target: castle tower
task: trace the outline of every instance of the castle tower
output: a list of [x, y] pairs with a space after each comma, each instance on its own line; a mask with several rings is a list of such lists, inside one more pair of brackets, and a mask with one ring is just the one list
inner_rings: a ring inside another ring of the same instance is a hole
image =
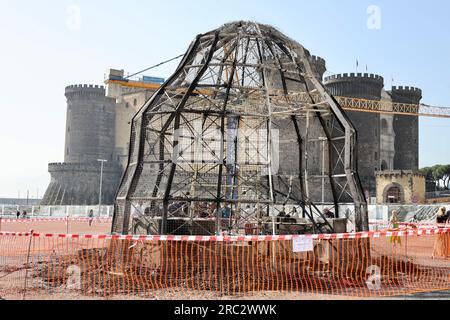
[[65, 94], [67, 101], [66, 134], [65, 145], [65, 163], [76, 163], [95, 162], [99, 159], [113, 160], [115, 132], [114, 124], [115, 122], [115, 100], [105, 96], [105, 90], [103, 86], [74, 85], [66, 87]]
[[[375, 196], [376, 191], [375, 172], [379, 170], [381, 166], [380, 159], [380, 114], [371, 113], [348, 111], [346, 112], [357, 132], [357, 145], [358, 169], [363, 187], [371, 196]], [[384, 80], [381, 76], [372, 74], [353, 73], [349, 74], [340, 74], [324, 78], [324, 84], [331, 94], [335, 96], [351, 97], [356, 98], [374, 100], [381, 100], [382, 96], [382, 90], [384, 86]]]
[[316, 78], [321, 82], [322, 82], [324, 73], [327, 71], [326, 65], [326, 61], [323, 58], [313, 55], [310, 58], [310, 59], [312, 70]]
[[89, 85], [75, 85], [66, 87], [65, 94], [67, 101], [66, 135], [64, 163], [55, 163], [49, 164], [49, 172], [51, 176], [51, 181], [42, 201], [41, 205], [97, 205], [99, 201], [99, 193], [101, 164], [96, 160], [100, 159], [109, 160], [104, 166], [102, 189], [102, 204], [112, 204], [114, 199], [121, 174], [121, 169], [114, 158], [115, 140], [115, 100], [105, 97], [105, 87]]
[[[394, 129], [396, 137], [395, 142], [395, 149], [394, 170], [417, 170], [419, 166], [419, 120], [417, 116], [401, 115], [396, 115], [394, 118]], [[417, 105], [417, 109], [414, 107], [412, 111], [417, 112], [419, 108], [422, 97], [422, 93], [421, 89], [413, 87], [392, 87], [391, 95], [393, 103], [400, 103]]]

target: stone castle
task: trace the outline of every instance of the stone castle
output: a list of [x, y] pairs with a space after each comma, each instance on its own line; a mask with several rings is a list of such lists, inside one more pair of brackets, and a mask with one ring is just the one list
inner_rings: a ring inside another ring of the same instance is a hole
[[[358, 170], [364, 189], [374, 198], [376, 190], [375, 173], [379, 171], [408, 170], [417, 170], [419, 165], [419, 121], [417, 116], [401, 115], [389, 115], [374, 113], [347, 111], [347, 115], [353, 124], [358, 134]], [[324, 79], [324, 84], [332, 95], [398, 103], [417, 104], [418, 109], [422, 96], [422, 90], [412, 87], [394, 87], [389, 91], [384, 90], [384, 81], [382, 77], [374, 74], [351, 73], [331, 76]]]
[[[150, 89], [123, 87], [106, 88], [92, 85], [75, 85], [66, 88], [67, 108], [65, 157], [64, 163], [48, 165], [51, 176], [51, 182], [42, 201], [41, 205], [96, 205], [99, 201], [100, 167], [99, 159], [109, 160], [104, 167], [103, 178], [102, 204], [113, 204], [122, 174], [127, 165], [130, 140], [131, 121], [136, 112], [148, 101], [156, 90]], [[401, 115], [389, 115], [374, 113], [346, 111], [357, 132], [358, 171], [367, 197], [376, 197], [376, 173], [380, 171], [407, 170], [417, 170], [419, 161], [418, 156], [419, 125], [417, 116]], [[415, 104], [419, 106], [422, 95], [421, 89], [411, 87], [394, 87], [389, 91], [385, 90], [383, 77], [372, 74], [352, 73], [323, 77], [326, 70], [326, 61], [319, 57], [311, 56], [311, 63], [316, 77], [321, 80], [331, 95], [401, 103]], [[110, 69], [109, 78], [123, 79], [125, 71]]]
[[116, 105], [115, 100], [105, 96], [105, 87], [89, 85], [75, 85], [66, 87], [65, 94], [67, 101], [67, 108], [64, 163], [49, 163], [49, 172], [51, 176], [51, 181], [41, 203], [43, 205], [93, 205], [99, 203], [100, 171], [100, 163], [98, 159], [107, 160], [104, 167], [102, 188], [103, 186], [102, 196], [104, 204], [111, 204], [114, 200], [116, 189], [121, 177], [122, 169], [116, 160], [115, 151], [116, 132], [115, 131]]

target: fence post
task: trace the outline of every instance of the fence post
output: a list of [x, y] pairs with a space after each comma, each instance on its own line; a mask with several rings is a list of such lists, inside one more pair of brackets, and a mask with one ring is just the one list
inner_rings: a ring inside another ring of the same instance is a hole
[[[408, 252], [408, 239], [409, 235], [408, 234], [408, 227], [406, 227], [405, 246], [405, 253], [406, 261], [409, 261]], [[406, 270], [405, 273], [405, 279], [403, 284], [404, 286], [404, 291], [405, 299], [406, 301], [407, 291], [407, 285], [409, 285], [409, 278], [406, 274]], [[405, 269], [407, 269], [406, 267]]]
[[31, 230], [30, 233], [30, 239], [28, 247], [27, 255], [26, 270], [24, 283], [24, 287], [23, 300], [25, 300], [26, 296], [27, 289], [27, 285], [28, 273], [30, 256], [31, 250], [31, 246], [34, 236], [33, 237], [34, 231], [35, 230]]

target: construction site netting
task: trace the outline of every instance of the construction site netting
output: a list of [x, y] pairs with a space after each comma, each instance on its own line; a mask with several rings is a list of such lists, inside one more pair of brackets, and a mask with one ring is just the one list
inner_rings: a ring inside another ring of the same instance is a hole
[[450, 266], [449, 261], [450, 228], [408, 228], [401, 231], [387, 231], [346, 234], [328, 234], [301, 236], [253, 236], [231, 237], [181, 236], [119, 236], [59, 235], [28, 233], [0, 233], [0, 295], [1, 299], [52, 300], [117, 299], [284, 299], [351, 299], [399, 297], [416, 293], [450, 290]]

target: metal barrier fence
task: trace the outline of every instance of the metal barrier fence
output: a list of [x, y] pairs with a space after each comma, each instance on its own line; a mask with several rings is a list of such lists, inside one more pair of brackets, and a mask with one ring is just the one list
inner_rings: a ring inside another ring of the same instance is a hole
[[92, 210], [94, 214], [94, 217], [112, 217], [113, 213], [113, 206], [108, 206], [104, 205], [100, 207], [98, 206], [50, 206], [28, 205], [16, 205], [0, 204], [0, 216], [4, 218], [12, 218], [17, 217], [17, 211], [22, 215], [23, 211], [26, 211], [28, 217], [36, 218], [53, 217], [88, 217], [89, 212]]
[[26, 232], [30, 230], [40, 233], [75, 233], [80, 234], [84, 233], [95, 234], [102, 234], [109, 233], [111, 229], [112, 218], [107, 217], [93, 218], [72, 218], [68, 217], [64, 218], [37, 218], [19, 219], [1, 218], [0, 216], [0, 231]]
[[0, 298], [9, 299], [179, 299], [352, 299], [400, 296], [421, 292], [450, 290], [450, 266], [449, 262], [450, 228], [429, 228], [394, 231], [296, 236], [250, 236], [228, 237], [176, 236], [122, 236], [60, 235], [29, 233], [0, 233]]

